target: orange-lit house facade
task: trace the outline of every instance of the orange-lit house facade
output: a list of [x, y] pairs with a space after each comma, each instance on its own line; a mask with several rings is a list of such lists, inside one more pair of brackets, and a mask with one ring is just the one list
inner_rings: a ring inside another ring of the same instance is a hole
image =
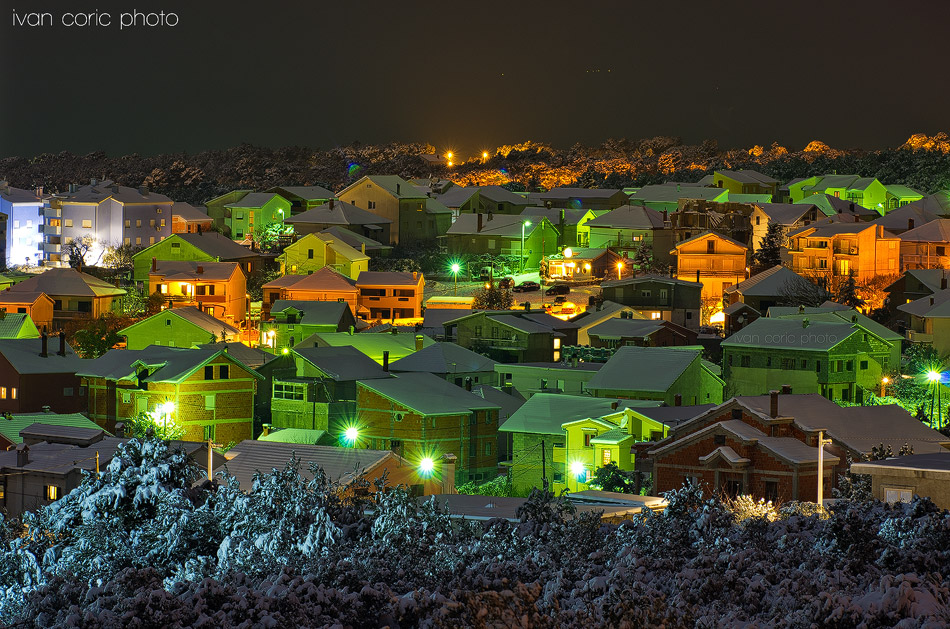
[[40, 332], [52, 330], [54, 300], [43, 292], [27, 292], [1, 291], [0, 296], [0, 309], [4, 310], [9, 313], [23, 313], [28, 314]]
[[358, 301], [358, 289], [354, 280], [329, 267], [324, 267], [308, 275], [285, 275], [263, 285], [263, 295], [262, 314], [265, 319], [269, 318], [271, 306], [279, 299], [305, 301], [328, 301], [333, 302], [342, 301], [348, 304], [355, 318], [359, 310]]
[[746, 274], [748, 247], [737, 241], [714, 232], [706, 232], [680, 242], [670, 253], [676, 257], [676, 278], [685, 281], [697, 281], [703, 284], [702, 299], [721, 299], [725, 287], [738, 283], [746, 278]]
[[790, 235], [787, 248], [788, 263], [792, 271], [807, 277], [847, 277], [853, 271], [858, 282], [868, 280], [880, 275], [896, 275], [900, 273], [900, 239], [884, 229], [881, 225], [862, 223], [830, 223], [817, 226], [811, 226]]
[[425, 282], [422, 272], [362, 272], [356, 280], [358, 294], [359, 312], [368, 312], [369, 319], [405, 319], [422, 317], [423, 294]]
[[234, 325], [239, 325], [245, 321], [248, 305], [246, 278], [239, 265], [234, 262], [154, 261], [149, 274], [149, 286], [165, 297], [170, 307], [194, 306], [218, 319]]

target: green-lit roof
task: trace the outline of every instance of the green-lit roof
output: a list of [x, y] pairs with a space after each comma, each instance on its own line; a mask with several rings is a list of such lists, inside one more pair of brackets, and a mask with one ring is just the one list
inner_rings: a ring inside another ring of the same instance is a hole
[[39, 332], [29, 315], [24, 313], [8, 313], [4, 315], [0, 315], [0, 338], [35, 338], [40, 336]]
[[318, 430], [294, 428], [285, 428], [283, 429], [275, 430], [266, 435], [262, 435], [257, 440], [262, 441], [299, 444], [318, 445], [337, 445], [326, 442], [332, 440], [327, 432], [323, 430]]
[[[598, 418], [625, 408], [658, 406], [663, 402], [623, 399], [599, 398], [561, 394], [539, 393], [534, 395], [503, 424], [499, 428], [499, 432], [517, 432], [537, 434], [550, 434], [559, 435], [563, 434], [562, 424], [590, 418]], [[617, 408], [612, 407], [616, 402]]]
[[51, 413], [33, 413], [29, 414], [16, 414], [4, 417], [0, 414], [0, 433], [14, 443], [23, 443], [19, 434], [21, 430], [37, 423], [50, 425], [101, 430], [101, 427], [80, 413], [61, 414]]

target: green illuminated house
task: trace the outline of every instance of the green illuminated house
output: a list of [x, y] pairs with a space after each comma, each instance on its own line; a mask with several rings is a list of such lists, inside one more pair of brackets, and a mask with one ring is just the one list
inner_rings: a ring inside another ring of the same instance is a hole
[[29, 338], [36, 338], [40, 336], [40, 332], [28, 314], [24, 313], [7, 313], [3, 310], [0, 310], [0, 338], [8, 339]]
[[276, 193], [251, 193], [244, 196], [239, 200], [224, 205], [224, 211], [223, 223], [225, 232], [234, 240], [242, 240], [248, 237], [252, 237], [256, 230], [265, 229], [275, 223], [280, 223], [291, 215], [291, 202]]
[[239, 244], [217, 232], [200, 232], [175, 234], [133, 254], [133, 280], [138, 287], [148, 289], [149, 274], [153, 267], [153, 261], [232, 262], [238, 263], [245, 275], [249, 275], [259, 270], [266, 260], [261, 254]]
[[234, 190], [204, 202], [209, 216], [212, 220], [214, 225], [217, 229], [223, 229], [225, 224], [224, 220], [226, 212], [225, 206], [232, 203], [240, 201], [244, 197], [253, 192], [253, 190]]
[[816, 194], [825, 194], [848, 201], [883, 214], [889, 211], [923, 198], [922, 194], [908, 187], [901, 185], [885, 185], [875, 178], [855, 175], [820, 175], [791, 181], [787, 187], [789, 196], [792, 202], [798, 202]]
[[227, 342], [239, 340], [240, 330], [224, 322], [217, 319], [193, 306], [186, 306], [178, 308], [166, 309], [119, 331], [118, 335], [126, 337], [128, 350], [144, 349], [151, 345], [159, 345], [167, 347], [189, 348], [200, 345], [223, 340]]
[[270, 316], [274, 319], [261, 324], [262, 346], [266, 346], [274, 350], [293, 347], [298, 342], [318, 333], [335, 332], [346, 332], [356, 325], [352, 311], [346, 302], [288, 300], [277, 300], [271, 305]]
[[702, 359], [702, 348], [680, 347], [656, 347], [622, 346], [614, 354], [587, 384], [587, 389], [597, 398], [622, 398], [659, 401], [671, 406], [722, 403], [724, 383]]

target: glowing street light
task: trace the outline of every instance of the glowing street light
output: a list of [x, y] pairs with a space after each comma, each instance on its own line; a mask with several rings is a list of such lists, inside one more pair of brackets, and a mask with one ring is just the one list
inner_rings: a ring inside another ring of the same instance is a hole
[[427, 477], [431, 476], [434, 470], [435, 466], [434, 460], [430, 457], [426, 457], [420, 460], [418, 467], [420, 473], [423, 477]]
[[623, 262], [618, 262], [617, 265], [618, 280], [621, 279], [621, 274], [624, 267], [624, 266]]
[[487, 160], [489, 156], [489, 154], [487, 151], [483, 151], [482, 154], [482, 158], [483, 160]]
[[524, 250], [525, 228], [530, 226], [533, 224], [529, 221], [523, 221], [521, 228], [521, 247], [520, 251], [521, 263], [521, 272], [523, 275], [524, 271], [525, 262], [524, 255]]
[[[942, 415], [941, 384], [940, 382], [942, 374], [934, 369], [930, 369], [926, 375], [927, 379], [933, 386], [931, 405], [931, 427], [940, 430], [942, 427]], [[937, 421], [935, 426], [933, 420], [933, 415], [935, 400], [937, 408]]]
[[446, 158], [450, 160], [452, 159], [454, 155], [452, 151], [448, 151], [446, 154]]
[[357, 442], [359, 436], [359, 432], [358, 428], [354, 426], [351, 426], [345, 429], [344, 438], [351, 446], [355, 446]]
[[938, 381], [940, 378], [940, 373], [934, 370], [927, 371], [927, 377], [928, 381], [932, 383]]
[[889, 377], [884, 376], [881, 381], [880, 392], [880, 397], [885, 397], [886, 393], [886, 385], [890, 383]]
[[570, 465], [571, 474], [575, 476], [579, 481], [581, 477], [586, 477], [586, 468], [585, 464], [580, 461], [573, 461]]
[[454, 295], [458, 296], [457, 295], [457, 287], [458, 275], [461, 268], [459, 262], [451, 263], [451, 270], [454, 276]]

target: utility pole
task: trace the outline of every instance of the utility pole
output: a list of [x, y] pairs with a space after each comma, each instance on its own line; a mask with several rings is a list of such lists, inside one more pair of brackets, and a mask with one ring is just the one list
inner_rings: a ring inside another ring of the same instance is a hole
[[819, 431], [818, 438], [818, 474], [817, 497], [817, 503], [820, 507], [823, 506], [823, 450], [824, 446], [832, 444], [832, 440], [823, 438], [823, 431]]
[[213, 462], [213, 440], [209, 437], [207, 445], [208, 449], [207, 468], [207, 477], [209, 482], [213, 480], [212, 470]]
[[542, 453], [541, 451], [542, 467], [542, 488], [546, 490], [547, 489], [546, 468], [546, 454], [545, 441], [543, 438], [541, 441]]

